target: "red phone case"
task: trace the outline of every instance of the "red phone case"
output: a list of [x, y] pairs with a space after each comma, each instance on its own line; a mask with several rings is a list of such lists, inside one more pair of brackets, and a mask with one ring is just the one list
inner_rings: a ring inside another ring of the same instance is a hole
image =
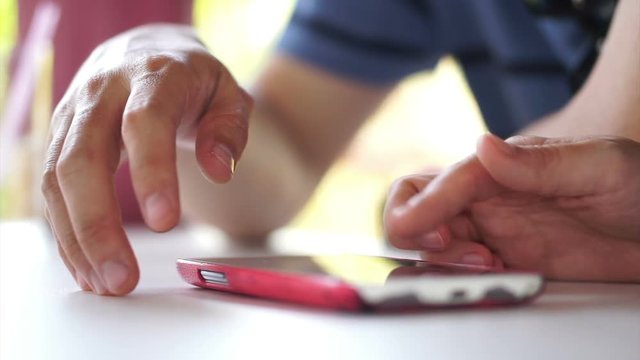
[[[308, 275], [290, 274], [252, 268], [242, 268], [219, 264], [214, 264], [180, 259], [177, 263], [177, 270], [186, 282], [199, 287], [232, 292], [313, 306], [333, 309], [352, 310], [359, 310], [364, 309], [365, 305], [355, 289], [349, 284], [341, 280], [321, 275]], [[225, 274], [229, 285], [217, 284], [205, 281], [199, 270], [208, 270]]]
[[[498, 288], [492, 293], [485, 294], [482, 298], [470, 304], [462, 302], [456, 304], [454, 300], [444, 305], [432, 305], [420, 303], [415, 297], [399, 297], [373, 304], [367, 303], [354, 285], [335, 277], [322, 274], [308, 274], [292, 273], [248, 267], [242, 267], [225, 264], [207, 262], [199, 259], [178, 259], [177, 264], [177, 270], [186, 282], [199, 287], [283, 301], [324, 308], [350, 311], [369, 310], [396, 310], [431, 307], [437, 308], [459, 306], [487, 306], [519, 304], [533, 300], [542, 291], [542, 285], [531, 294], [521, 298], [516, 298], [507, 290]], [[207, 280], [203, 277], [203, 272], [209, 272], [214, 277]]]

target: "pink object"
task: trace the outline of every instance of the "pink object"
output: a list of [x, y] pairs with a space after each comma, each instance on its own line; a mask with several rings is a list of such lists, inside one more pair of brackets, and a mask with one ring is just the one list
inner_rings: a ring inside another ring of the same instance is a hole
[[[232, 292], [241, 294], [330, 309], [356, 311], [363, 310], [365, 306], [354, 288], [344, 282], [337, 280], [329, 280], [325, 277], [319, 276], [303, 276], [272, 271], [267, 271], [250, 268], [233, 267], [196, 261], [196, 259], [188, 260], [179, 259], [177, 265], [178, 272], [186, 282], [199, 287]], [[232, 288], [223, 284], [217, 284], [206, 281], [200, 273], [201, 269], [225, 275], [230, 283], [234, 284]]]
[[191, 24], [192, 6], [191, 0], [96, 0], [57, 0], [62, 10], [62, 16], [59, 27], [54, 40], [55, 54], [54, 77], [54, 102], [58, 102], [81, 64], [96, 46], [110, 37], [134, 27], [148, 23], [162, 22]]
[[[57, 31], [53, 38], [54, 50], [53, 103], [56, 104], [60, 100], [80, 65], [97, 45], [109, 38], [128, 29], [147, 23], [160, 22], [182, 23], [187, 24], [191, 23], [192, 7], [192, 0], [138, 0], [134, 1], [126, 0], [19, 0], [19, 35], [16, 49], [17, 53], [22, 53], [24, 47], [28, 47], [28, 35], [29, 24], [36, 21], [36, 10], [43, 4], [55, 4], [59, 11], [60, 19]], [[141, 221], [142, 217], [133, 192], [128, 165], [124, 164], [115, 175], [116, 186], [122, 210], [123, 221]], [[14, 66], [13, 81], [17, 82], [20, 66]], [[28, 120], [28, 106], [26, 112], [22, 117]], [[20, 60], [17, 64], [22, 65]]]
[[33, 20], [27, 31], [24, 41], [17, 55], [17, 65], [8, 93], [5, 110], [2, 115], [2, 127], [0, 131], [0, 184], [4, 182], [11, 168], [11, 164], [14, 156], [14, 150], [20, 138], [29, 130], [29, 115], [36, 83], [36, 77], [40, 63], [44, 56], [47, 48], [53, 39], [60, 16], [60, 7], [51, 1], [46, 1], [35, 6]]

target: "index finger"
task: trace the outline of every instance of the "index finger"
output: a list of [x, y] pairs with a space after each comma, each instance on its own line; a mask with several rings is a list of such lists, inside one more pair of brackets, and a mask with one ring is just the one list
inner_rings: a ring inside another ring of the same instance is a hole
[[385, 227], [390, 237], [410, 239], [435, 230], [440, 225], [449, 221], [474, 202], [484, 200], [496, 195], [503, 189], [490, 175], [482, 165], [476, 156], [472, 156], [452, 166], [412, 196], [408, 197], [404, 194], [392, 194], [385, 218]]

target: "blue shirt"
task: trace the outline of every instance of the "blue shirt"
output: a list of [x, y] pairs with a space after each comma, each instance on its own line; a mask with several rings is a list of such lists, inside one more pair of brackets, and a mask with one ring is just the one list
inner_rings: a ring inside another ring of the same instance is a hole
[[449, 54], [456, 57], [476, 98], [488, 128], [496, 135], [507, 137], [533, 121], [562, 107], [572, 97], [571, 76], [582, 63], [593, 47], [593, 41], [574, 18], [539, 18], [529, 11], [522, 0], [300, 0], [297, 5], [291, 20], [279, 43], [279, 50], [301, 60], [342, 76], [373, 85], [393, 84], [410, 74], [433, 67], [442, 56]]

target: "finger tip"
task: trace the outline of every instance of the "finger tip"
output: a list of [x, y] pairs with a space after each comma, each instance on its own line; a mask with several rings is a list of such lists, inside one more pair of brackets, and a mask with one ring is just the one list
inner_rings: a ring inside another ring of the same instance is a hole
[[422, 250], [424, 246], [422, 246], [415, 241], [405, 239], [393, 238], [388, 238], [388, 242], [394, 247], [401, 250]]
[[[384, 218], [384, 228], [387, 235], [389, 239], [393, 239], [404, 238], [403, 233], [402, 235], [404, 229], [403, 222], [404, 211], [398, 208], [396, 208], [389, 211]], [[392, 240], [392, 244], [396, 240]]]
[[495, 257], [487, 247], [481, 244], [476, 243], [472, 251], [468, 252], [464, 254], [458, 259], [456, 259], [456, 262], [467, 266], [474, 266], [480, 268], [492, 269], [495, 265]]
[[205, 177], [207, 179], [211, 182], [215, 184], [225, 184], [231, 181], [233, 175], [224, 169], [219, 169], [214, 166], [202, 171], [202, 173]]
[[104, 264], [102, 270], [107, 289], [105, 295], [118, 296], [123, 296], [132, 292], [137, 286], [140, 277], [137, 263], [127, 264], [120, 262], [111, 261]]
[[126, 282], [120, 287], [119, 291], [119, 295], [125, 295], [131, 293], [137, 286], [140, 280], [140, 272], [136, 261], [130, 266], [131, 271], [128, 277]]
[[511, 156], [515, 154], [516, 150], [514, 146], [508, 143], [499, 137], [490, 133], [485, 134], [479, 139], [477, 147], [479, 155], [483, 153], [489, 152], [494, 155]]
[[219, 156], [211, 152], [206, 153], [199, 152], [197, 155], [197, 159], [200, 167], [201, 173], [210, 181], [217, 184], [224, 184], [230, 182], [234, 174], [236, 166], [236, 163], [233, 157], [228, 157]]
[[136, 278], [129, 281], [124, 285], [118, 288], [113, 290], [109, 290], [109, 291], [108, 295], [115, 296], [124, 296], [130, 294], [136, 288], [138, 283], [138, 279]]
[[440, 252], [446, 250], [446, 243], [441, 231], [432, 231], [418, 237], [417, 241], [425, 250]]
[[502, 259], [496, 255], [493, 255], [493, 269], [499, 271], [505, 270], [505, 265]]
[[476, 148], [478, 152], [482, 149], [486, 148], [487, 144], [491, 142], [493, 137], [495, 137], [496, 136], [491, 133], [485, 133], [478, 137], [478, 138], [476, 142]]
[[233, 176], [230, 172], [223, 170], [221, 171], [215, 172], [211, 174], [210, 179], [214, 182], [218, 184], [225, 184], [230, 182]]
[[176, 227], [179, 221], [176, 217], [170, 216], [165, 219], [161, 219], [155, 220], [151, 222], [147, 220], [147, 226], [153, 231], [158, 233], [162, 233], [167, 232], [171, 230]]
[[81, 275], [77, 275], [76, 278], [77, 283], [79, 287], [80, 287], [82, 291], [89, 292], [93, 291], [91, 287], [85, 279]]
[[180, 209], [179, 200], [177, 200], [177, 195], [170, 195], [164, 192], [159, 192], [147, 197], [144, 203], [143, 211], [145, 222], [149, 228], [156, 232], [165, 232], [170, 230], [178, 224], [180, 217]]

